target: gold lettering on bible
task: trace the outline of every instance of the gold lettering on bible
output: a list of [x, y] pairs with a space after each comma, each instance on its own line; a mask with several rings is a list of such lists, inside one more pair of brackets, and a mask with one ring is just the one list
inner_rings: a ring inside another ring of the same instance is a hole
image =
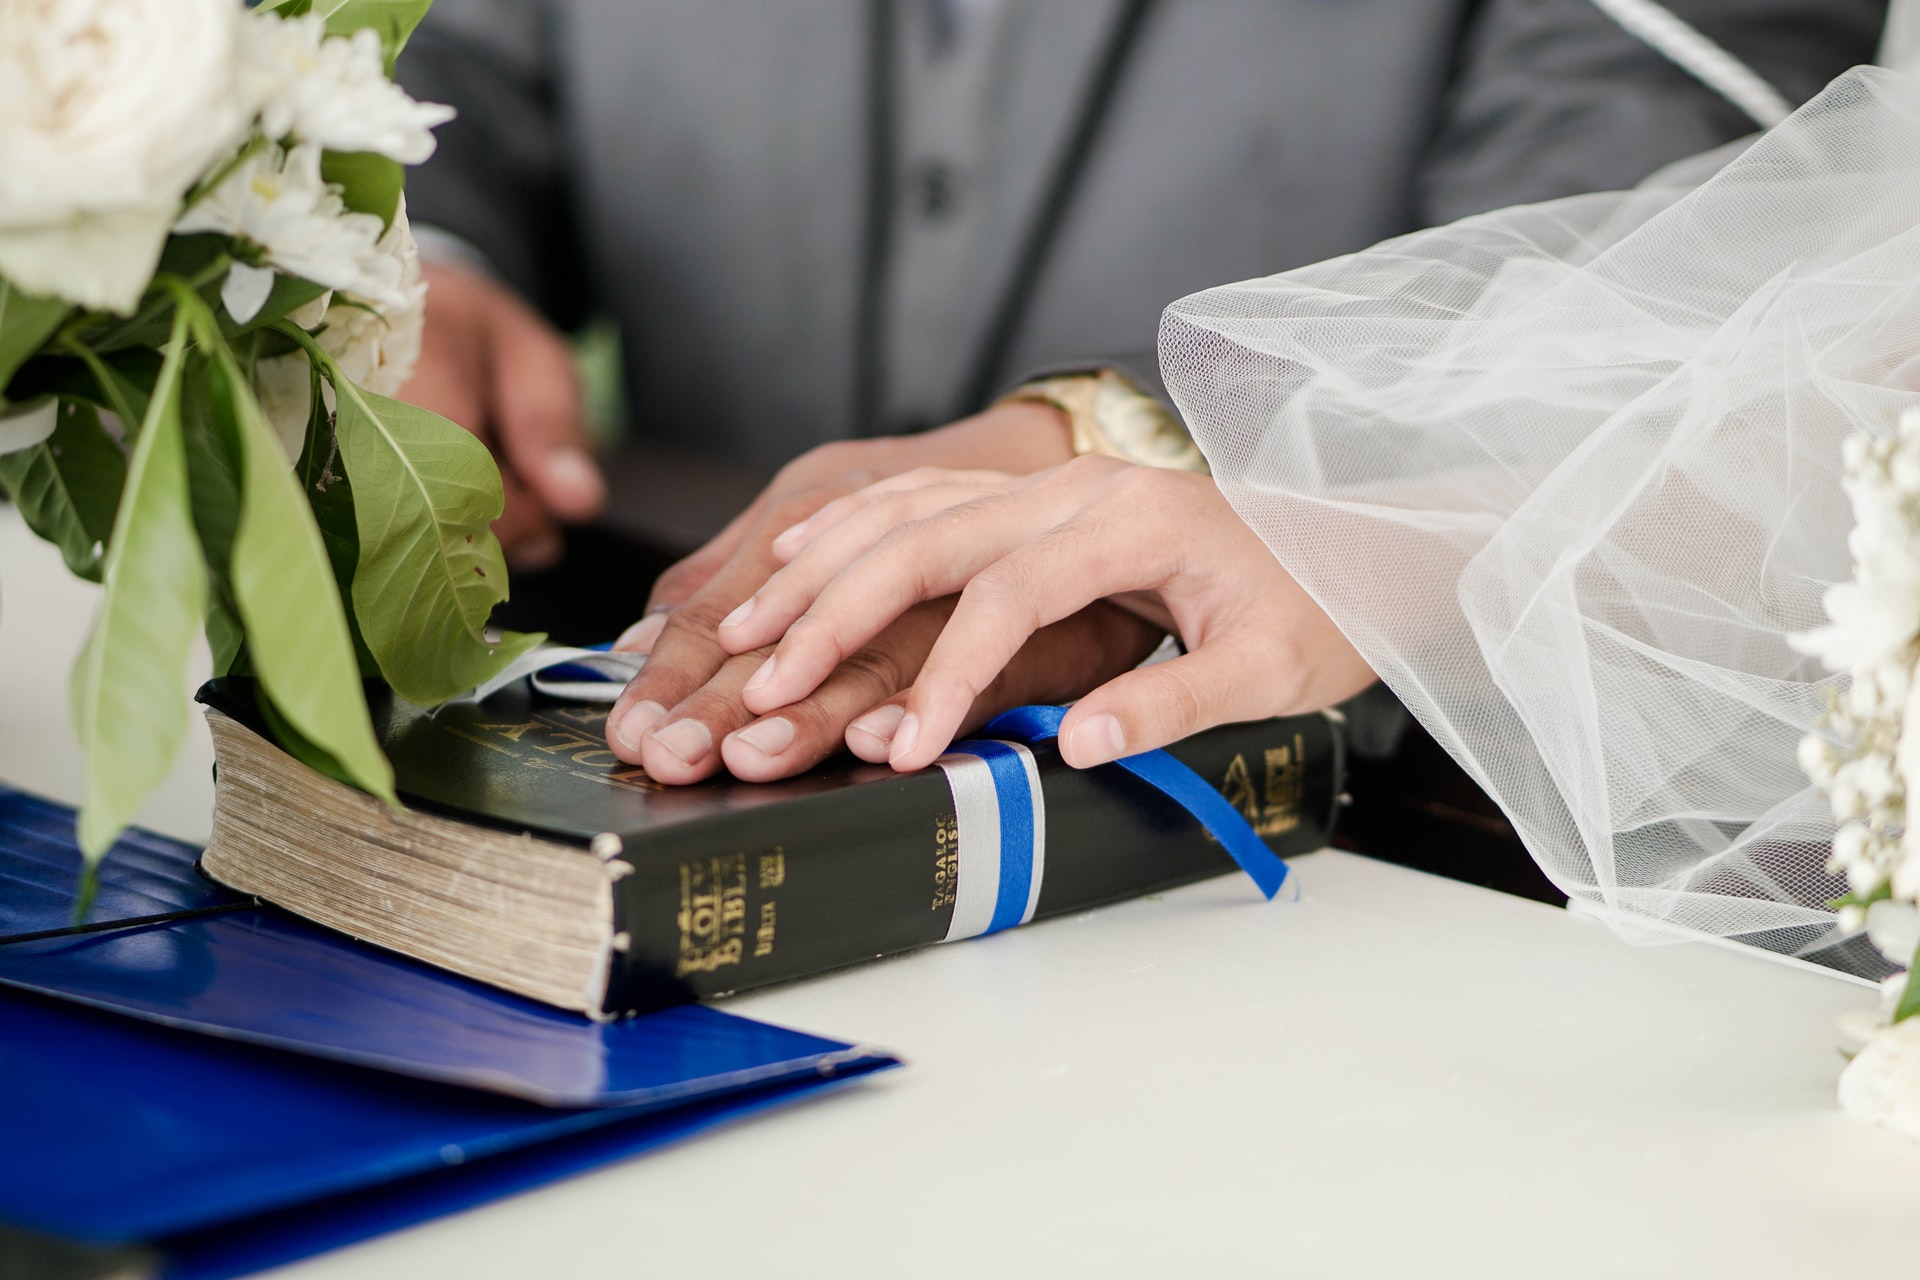
[[958, 843], [957, 820], [954, 815], [946, 814], [937, 817], [935, 825], [935, 843], [934, 882], [931, 909], [935, 911], [954, 906], [957, 887], [958, 859]]
[[603, 785], [648, 792], [660, 790], [661, 785], [637, 766], [624, 764], [606, 746], [603, 734], [604, 712], [597, 709], [578, 710], [559, 708], [520, 722], [473, 725], [471, 730], [448, 725], [446, 731], [488, 749], [515, 757], [524, 767], [560, 772]]
[[759, 923], [755, 935], [754, 957], [759, 958], [773, 954], [776, 929], [776, 903], [770, 899], [761, 904], [759, 910]]
[[[744, 953], [747, 913], [747, 858], [743, 852], [680, 863], [680, 903], [677, 920], [680, 937], [675, 976], [709, 972], [740, 962]], [[770, 919], [767, 945], [771, 948]]]
[[1305, 755], [1304, 737], [1296, 734], [1292, 744], [1267, 749], [1264, 754], [1264, 789], [1256, 790], [1245, 755], [1236, 753], [1225, 774], [1219, 788], [1225, 800], [1244, 815], [1257, 834], [1268, 837], [1293, 831], [1299, 824], [1304, 794], [1303, 762]]

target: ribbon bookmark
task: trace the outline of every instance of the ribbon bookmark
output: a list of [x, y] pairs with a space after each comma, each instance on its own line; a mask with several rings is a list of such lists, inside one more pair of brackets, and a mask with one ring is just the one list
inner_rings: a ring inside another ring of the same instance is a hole
[[[1195, 817], [1234, 859], [1269, 901], [1289, 882], [1289, 866], [1262, 841], [1246, 818], [1196, 772], [1164, 750], [1157, 749], [1118, 759], [1115, 763], [1173, 800]], [[1067, 709], [1059, 706], [1035, 705], [1014, 708], [992, 719], [982, 733], [1031, 743], [1057, 738]], [[960, 752], [982, 744], [960, 743], [953, 748]], [[1297, 897], [1297, 883], [1290, 896]]]
[[522, 678], [529, 679], [535, 691], [563, 700], [611, 705], [634, 675], [645, 665], [646, 655], [611, 651], [610, 643], [581, 648], [547, 644], [534, 649], [513, 660], [490, 680], [448, 700], [449, 705], [476, 703]]

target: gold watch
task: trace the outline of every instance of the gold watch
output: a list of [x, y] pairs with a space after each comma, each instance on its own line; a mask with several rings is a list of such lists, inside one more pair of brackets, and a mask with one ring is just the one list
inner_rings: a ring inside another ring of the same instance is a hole
[[1057, 408], [1069, 419], [1074, 453], [1108, 456], [1139, 465], [1209, 474], [1208, 464], [1182, 422], [1159, 401], [1114, 369], [1103, 369], [1038, 378], [1015, 388], [995, 403], [1043, 403]]

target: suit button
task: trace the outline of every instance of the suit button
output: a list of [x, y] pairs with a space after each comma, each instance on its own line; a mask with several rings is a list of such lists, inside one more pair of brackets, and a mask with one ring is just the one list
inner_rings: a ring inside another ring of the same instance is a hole
[[921, 163], [915, 170], [911, 180], [911, 201], [916, 214], [929, 222], [946, 222], [957, 213], [962, 183], [959, 173], [950, 165], [942, 161], [932, 160]]

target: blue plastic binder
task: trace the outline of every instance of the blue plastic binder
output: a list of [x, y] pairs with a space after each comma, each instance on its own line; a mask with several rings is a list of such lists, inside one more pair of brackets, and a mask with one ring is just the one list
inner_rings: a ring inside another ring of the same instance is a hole
[[[187, 920], [0, 944], [0, 1223], [89, 1244], [152, 1244], [167, 1276], [236, 1276], [543, 1183], [814, 1092], [897, 1062], [892, 1056], [695, 1006], [599, 1025], [346, 940], [212, 885], [194, 871], [195, 848], [135, 832], [106, 861], [93, 923], [201, 910]], [[0, 940], [63, 928], [70, 922], [77, 864], [70, 809], [0, 788]]]

